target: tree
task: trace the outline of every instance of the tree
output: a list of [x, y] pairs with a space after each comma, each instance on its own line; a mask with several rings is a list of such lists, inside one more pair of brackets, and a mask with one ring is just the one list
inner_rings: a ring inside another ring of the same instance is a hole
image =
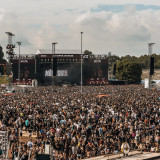
[[0, 63], [1, 63], [5, 64], [6, 62], [6, 60], [2, 58], [4, 57], [3, 49], [0, 45]]
[[92, 55], [92, 52], [88, 50], [85, 50], [84, 53], [86, 55]]
[[125, 60], [133, 61], [137, 61], [138, 59], [138, 58], [134, 56], [127, 55], [125, 56], [123, 58], [123, 55], [120, 59], [122, 60], [127, 59]]
[[110, 63], [114, 63], [119, 60], [121, 59], [119, 57], [115, 55], [110, 55], [112, 56], [108, 57]]
[[116, 71], [116, 78], [120, 80], [127, 80], [129, 84], [139, 84], [141, 82], [141, 78], [142, 70], [141, 65], [139, 63], [130, 61], [126, 59], [122, 60], [117, 62]]

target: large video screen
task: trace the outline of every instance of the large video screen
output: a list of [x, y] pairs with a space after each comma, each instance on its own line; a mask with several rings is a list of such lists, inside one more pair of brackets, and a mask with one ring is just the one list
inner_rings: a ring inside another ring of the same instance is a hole
[[103, 63], [86, 63], [85, 65], [84, 63], [84, 68], [83, 73], [86, 78], [107, 78], [108, 76], [108, 71], [107, 64]]
[[[21, 63], [20, 66], [20, 79], [34, 79], [35, 77], [35, 64], [31, 63]], [[12, 66], [13, 73], [13, 77], [14, 79], [18, 79], [18, 63], [14, 63]]]
[[92, 67], [92, 77], [95, 78], [106, 78], [107, 74], [107, 69], [105, 65], [103, 64], [99, 64], [96, 63], [91, 65]]

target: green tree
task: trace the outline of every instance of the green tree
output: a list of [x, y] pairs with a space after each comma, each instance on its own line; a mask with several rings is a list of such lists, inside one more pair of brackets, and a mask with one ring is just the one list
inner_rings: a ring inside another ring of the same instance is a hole
[[86, 55], [92, 55], [92, 52], [88, 50], [84, 50], [86, 51], [82, 52]]
[[114, 63], [119, 60], [121, 59], [119, 57], [115, 55], [112, 55], [109, 57], [108, 58], [110, 62], [110, 63]]
[[140, 64], [136, 62], [129, 61], [128, 59], [125, 59], [117, 62], [116, 73], [116, 78], [120, 80], [127, 80], [129, 84], [138, 84], [142, 81], [141, 80], [142, 69]]
[[138, 58], [134, 56], [127, 55], [125, 56], [123, 58], [123, 56], [119, 59], [122, 60], [128, 60], [134, 62], [132, 61], [137, 61], [138, 59]]
[[148, 55], [144, 55], [140, 56], [137, 60], [137, 63], [138, 61], [141, 65], [143, 69], [149, 69], [150, 61], [150, 56]]
[[117, 61], [120, 60], [119, 56], [115, 55], [113, 55], [110, 53], [109, 52], [108, 57], [109, 67], [111, 67], [113, 71], [114, 65], [114, 63], [115, 65]]

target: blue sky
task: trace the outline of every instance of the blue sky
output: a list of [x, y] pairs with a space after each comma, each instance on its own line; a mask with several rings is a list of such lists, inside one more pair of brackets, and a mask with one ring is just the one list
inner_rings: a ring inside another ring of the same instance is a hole
[[120, 5], [108, 4], [100, 4], [102, 5], [98, 5], [96, 8], [92, 8], [91, 11], [92, 12], [99, 12], [103, 11], [118, 12], [122, 12], [126, 11], [126, 7], [127, 7], [131, 6], [134, 7], [135, 11], [139, 11], [150, 10], [160, 10], [160, 6], [155, 5], [151, 5], [137, 4], [124, 4], [122, 5], [118, 4]]
[[[51, 49], [51, 42], [58, 42], [57, 49], [80, 49], [80, 32], [83, 31], [83, 50], [89, 50], [96, 54], [106, 54], [109, 52], [122, 56], [127, 54], [139, 56], [148, 53], [148, 43], [154, 42], [153, 52], [159, 54], [160, 42], [159, 38], [160, 34], [159, 30], [160, 26], [160, 0], [133, 0], [135, 1], [127, 0], [58, 0], [60, 1], [52, 0], [13, 0], [6, 0], [1, 2], [0, 9], [0, 43], [4, 49], [7, 44], [7, 35], [5, 34], [6, 30], [15, 34], [15, 41], [22, 41], [21, 51], [25, 54], [32, 53], [39, 49]], [[16, 48], [15, 52], [17, 52]]]

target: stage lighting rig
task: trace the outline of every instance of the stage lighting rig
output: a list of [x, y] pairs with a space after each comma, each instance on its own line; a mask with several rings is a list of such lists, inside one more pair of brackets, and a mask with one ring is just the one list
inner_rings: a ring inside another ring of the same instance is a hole
[[11, 62], [14, 55], [14, 50], [15, 46], [12, 41], [13, 41], [13, 37], [15, 37], [15, 35], [13, 33], [9, 32], [5, 32], [8, 36], [8, 43], [6, 47], [7, 51], [6, 52], [8, 56], [9, 62]]

